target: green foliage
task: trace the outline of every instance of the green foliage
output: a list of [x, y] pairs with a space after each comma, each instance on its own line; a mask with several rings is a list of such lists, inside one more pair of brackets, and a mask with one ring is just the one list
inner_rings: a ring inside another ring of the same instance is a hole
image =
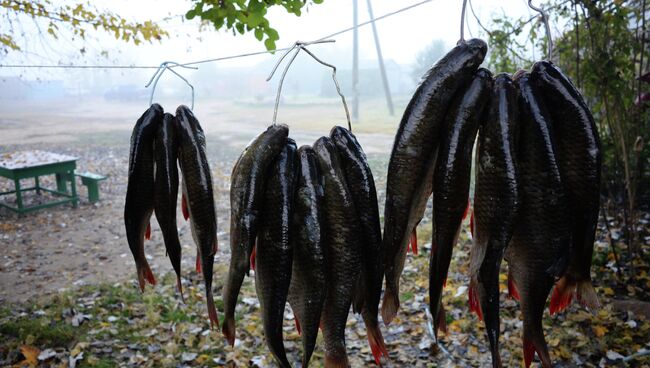
[[411, 74], [414, 81], [419, 82], [423, 76], [435, 63], [439, 59], [443, 56], [446, 51], [446, 46], [443, 40], [434, 40], [422, 50], [417, 53], [416, 57], [416, 61]]
[[271, 26], [267, 16], [268, 9], [275, 6], [281, 6], [289, 13], [298, 16], [311, 4], [320, 4], [324, 0], [194, 0], [194, 7], [185, 14], [187, 19], [199, 18], [204, 22], [213, 25], [215, 29], [219, 30], [223, 28], [230, 30], [236, 35], [252, 32], [258, 41], [264, 40], [265, 47], [269, 50], [276, 50], [276, 41], [280, 39], [278, 32]]
[[[61, 32], [60, 27], [71, 30], [74, 36], [85, 40], [87, 31], [95, 31], [100, 29], [113, 35], [117, 39], [126, 42], [132, 42], [137, 45], [145, 41], [161, 40], [163, 36], [168, 36], [167, 32], [150, 20], [142, 22], [129, 22], [117, 15], [107, 11], [101, 11], [85, 3], [79, 3], [75, 5], [62, 5], [57, 2], [49, 0], [0, 0], [0, 8], [6, 9], [6, 18], [2, 21], [9, 25], [6, 30], [0, 30], [0, 50], [6, 54], [11, 50], [20, 51], [21, 49], [16, 40], [17, 37], [24, 37], [11, 25], [15, 22], [19, 23], [24, 17], [30, 17], [35, 21], [38, 28], [44, 27], [48, 36], [57, 40]], [[85, 49], [81, 49], [82, 54]]]

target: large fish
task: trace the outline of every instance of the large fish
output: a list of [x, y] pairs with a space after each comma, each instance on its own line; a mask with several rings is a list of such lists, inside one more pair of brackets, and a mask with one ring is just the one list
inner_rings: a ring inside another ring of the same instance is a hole
[[518, 185], [518, 175], [516, 163], [516, 146], [517, 128], [519, 123], [517, 89], [509, 75], [500, 73], [494, 80], [487, 119], [480, 126], [476, 152], [474, 203], [471, 222], [474, 243], [471, 251], [470, 264], [470, 307], [484, 320], [491, 349], [493, 367], [501, 367], [498, 341], [500, 333], [499, 306], [499, 272], [504, 252], [512, 236], [515, 221], [520, 203]]
[[593, 117], [581, 95], [569, 79], [555, 66], [546, 60], [534, 64], [531, 73], [531, 79], [540, 90], [547, 105], [554, 107], [550, 110], [555, 135], [560, 172], [567, 191], [572, 221], [572, 256], [567, 272], [556, 284], [550, 303], [551, 314], [562, 310], [570, 304], [574, 294], [579, 302], [586, 307], [593, 309], [599, 306], [598, 298], [592, 285], [590, 272], [596, 227], [598, 222], [601, 166], [602, 158], [599, 138]]
[[194, 114], [188, 107], [181, 105], [176, 109], [176, 120], [178, 124], [179, 152], [179, 162], [183, 178], [184, 192], [190, 220], [191, 231], [197, 246], [206, 292], [206, 300], [211, 327], [219, 324], [214, 303], [212, 285], [214, 257], [218, 247], [217, 238], [217, 223], [211, 173], [206, 154], [206, 145], [204, 132]]
[[548, 109], [541, 99], [541, 94], [531, 83], [529, 73], [523, 73], [516, 78], [520, 93], [520, 130], [517, 159], [520, 176], [521, 205], [520, 211], [511, 242], [507, 248], [505, 256], [514, 285], [520, 297], [523, 320], [523, 346], [525, 366], [529, 367], [536, 352], [545, 368], [551, 368], [551, 361], [542, 326], [542, 319], [547, 297], [556, 279], [563, 275], [568, 264], [570, 247], [570, 230], [565, 191], [558, 165], [553, 130]]
[[285, 146], [275, 160], [267, 170], [265, 191], [256, 247], [256, 254], [255, 285], [261, 308], [266, 343], [278, 363], [282, 367], [292, 367], [287, 359], [283, 343], [283, 325], [285, 305], [292, 275], [292, 265], [293, 255], [291, 239], [291, 229], [296, 171], [296, 143], [289, 137]]
[[175, 116], [165, 113], [154, 140], [155, 179], [154, 184], [154, 211], [163, 235], [166, 251], [177, 276], [177, 287], [182, 298], [183, 297], [181, 281], [181, 246], [178, 234], [176, 216], [179, 179], [177, 163], [178, 157], [178, 145]]
[[153, 143], [156, 132], [163, 119], [163, 109], [159, 104], [154, 104], [146, 110], [136, 123], [131, 136], [128, 176], [128, 181], [124, 212], [125, 227], [128, 244], [135, 261], [140, 289], [144, 291], [145, 281], [155, 285], [156, 281], [145, 256], [144, 249], [144, 237], [150, 238], [150, 218], [154, 209], [154, 162]]
[[308, 367], [316, 342], [323, 305], [326, 293], [326, 267], [324, 249], [324, 223], [323, 190], [316, 155], [311, 146], [303, 146], [298, 149], [297, 156], [299, 161], [294, 199], [293, 218], [291, 233], [291, 239], [293, 250], [293, 265], [288, 299], [294, 314], [299, 332], [302, 338], [303, 350], [302, 367]]
[[321, 319], [325, 346], [325, 367], [340, 368], [345, 368], [349, 366], [345, 343], [345, 327], [352, 300], [353, 292], [360, 274], [361, 267], [362, 247], [359, 241], [359, 232], [358, 219], [351, 194], [348, 188], [335, 145], [330, 138], [322, 137], [315, 142], [313, 147], [317, 155], [323, 181], [326, 231], [326, 255], [328, 271], [327, 276], [327, 292]]
[[388, 169], [385, 209], [383, 242], [386, 288], [382, 306], [382, 315], [385, 323], [390, 323], [399, 309], [399, 279], [404, 266], [409, 239], [421, 219], [432, 189], [432, 177], [442, 124], [450, 101], [457, 90], [469, 83], [474, 73], [482, 62], [487, 51], [487, 43], [478, 39], [472, 39], [455, 47], [429, 70], [407, 107], [396, 134]]
[[230, 236], [231, 257], [229, 270], [223, 293], [225, 312], [225, 317], [222, 331], [230, 345], [234, 345], [235, 337], [235, 308], [244, 276], [249, 272], [251, 255], [255, 244], [263, 201], [267, 169], [286, 145], [289, 128], [283, 124], [274, 124], [269, 127], [249, 144], [239, 158], [233, 169], [231, 177], [230, 197], [231, 213]]
[[382, 243], [379, 213], [374, 179], [365, 154], [361, 146], [354, 135], [348, 130], [337, 125], [330, 131], [330, 136], [338, 151], [341, 165], [359, 220], [363, 253], [361, 275], [358, 282], [353, 300], [353, 309], [357, 312], [362, 314], [367, 331], [367, 336], [371, 350], [377, 364], [380, 364], [382, 355], [387, 358], [388, 354], [378, 322], [378, 311], [381, 294], [383, 275]]
[[484, 119], [492, 85], [492, 75], [487, 69], [479, 69], [475, 74], [474, 78], [467, 88], [458, 92], [448, 109], [444, 124], [445, 129], [439, 148], [433, 177], [434, 189], [433, 233], [432, 249], [430, 258], [429, 281], [430, 311], [434, 317], [434, 332], [437, 333], [438, 328], [444, 324], [444, 310], [442, 306], [442, 292], [447, 276], [453, 249], [456, 244], [462, 221], [467, 210], [471, 172], [471, 157], [474, 142], [480, 122]]

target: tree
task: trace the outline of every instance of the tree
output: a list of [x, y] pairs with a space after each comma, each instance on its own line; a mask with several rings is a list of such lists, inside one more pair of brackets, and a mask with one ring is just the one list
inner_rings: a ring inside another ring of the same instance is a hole
[[439, 59], [443, 56], [446, 50], [446, 46], [443, 40], [434, 40], [422, 50], [417, 53], [416, 57], [416, 61], [411, 72], [411, 76], [415, 82], [419, 82], [424, 75], [435, 63]]

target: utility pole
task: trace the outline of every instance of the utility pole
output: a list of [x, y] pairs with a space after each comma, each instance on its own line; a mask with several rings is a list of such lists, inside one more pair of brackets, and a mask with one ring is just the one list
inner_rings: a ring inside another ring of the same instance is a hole
[[359, 97], [358, 84], [359, 80], [358, 73], [358, 0], [353, 0], [353, 27], [354, 25], [353, 34], [353, 55], [352, 78], [352, 90], [353, 94], [352, 115], [352, 119], [357, 122], [359, 118]]
[[[394, 109], [391, 95], [382, 54], [380, 44], [379, 38], [375, 22], [370, 23], [372, 26], [374, 38], [379, 64], [383, 86], [387, 103], [389, 113], [392, 117], [394, 114]], [[374, 21], [374, 17], [372, 9], [371, 0], [367, 0], [368, 12], [369, 12], [370, 20]]]

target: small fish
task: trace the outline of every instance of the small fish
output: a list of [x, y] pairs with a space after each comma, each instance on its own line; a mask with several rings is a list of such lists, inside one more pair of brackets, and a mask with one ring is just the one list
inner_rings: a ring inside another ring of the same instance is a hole
[[510, 76], [504, 73], [496, 76], [492, 90], [487, 118], [480, 126], [476, 152], [474, 203], [471, 219], [473, 239], [470, 260], [470, 306], [485, 322], [487, 336], [490, 343], [493, 367], [502, 367], [499, 349], [500, 322], [499, 315], [499, 273], [504, 251], [511, 240], [518, 209], [520, 205], [516, 159], [516, 146], [517, 128], [519, 123], [517, 90]]
[[367, 336], [371, 350], [377, 364], [380, 364], [382, 356], [388, 358], [388, 354], [378, 322], [378, 312], [384, 272], [381, 231], [376, 189], [373, 176], [364, 151], [354, 135], [348, 130], [337, 125], [330, 131], [330, 136], [338, 151], [341, 165], [359, 220], [363, 253], [361, 275], [358, 280], [353, 299], [353, 307], [354, 311], [362, 314], [367, 331]]
[[283, 124], [274, 124], [269, 127], [249, 144], [239, 158], [234, 167], [231, 177], [230, 197], [231, 213], [230, 236], [231, 257], [228, 275], [223, 292], [225, 311], [225, 317], [222, 332], [232, 347], [235, 341], [235, 309], [239, 293], [244, 277], [249, 271], [260, 219], [260, 212], [262, 208], [267, 169], [286, 145], [289, 128]]
[[[395, 316], [399, 308], [399, 280], [404, 266], [409, 240], [415, 238], [414, 230], [421, 219], [432, 191], [432, 180], [442, 125], [449, 104], [456, 91], [467, 85], [484, 58], [487, 51], [487, 43], [477, 38], [462, 43], [455, 47], [430, 69], [409, 103], [403, 116], [396, 134], [388, 169], [384, 222], [383, 248], [386, 286], [382, 307], [383, 321], [388, 325]], [[417, 249], [413, 243], [412, 249]]]
[[362, 246], [360, 242], [358, 220], [351, 193], [348, 188], [335, 145], [329, 137], [322, 137], [314, 143], [313, 147], [318, 159], [320, 171], [323, 178], [326, 233], [325, 251], [328, 269], [327, 278], [327, 292], [321, 319], [325, 349], [325, 368], [348, 368], [349, 364], [345, 344], [345, 328], [355, 286], [361, 270]]
[[291, 239], [293, 251], [293, 263], [291, 280], [288, 299], [296, 319], [297, 328], [302, 337], [303, 349], [302, 367], [307, 368], [315, 346], [324, 302], [327, 288], [325, 255], [323, 249], [325, 239], [324, 226], [323, 190], [317, 161], [316, 154], [310, 146], [301, 146], [297, 152], [299, 165], [295, 190]]
[[492, 86], [492, 74], [486, 69], [481, 68], [475, 74], [469, 86], [458, 93], [450, 105], [446, 115], [444, 124], [445, 128], [438, 151], [438, 155], [433, 178], [434, 188], [433, 237], [429, 271], [429, 282], [430, 309], [434, 319], [434, 333], [444, 323], [445, 317], [441, 309], [443, 288], [446, 281], [453, 249], [457, 241], [462, 221], [467, 211], [471, 171], [471, 155], [479, 124], [485, 117], [485, 112], [489, 99]]
[[601, 147], [599, 137], [594, 119], [582, 96], [570, 80], [559, 68], [547, 61], [539, 61], [532, 67], [531, 79], [540, 90], [544, 100], [548, 105], [554, 107], [550, 111], [554, 130], [560, 171], [567, 191], [572, 221], [572, 255], [567, 273], [556, 283], [549, 306], [551, 314], [561, 311], [568, 306], [575, 295], [579, 303], [592, 310], [599, 307], [598, 297], [592, 285], [590, 273], [594, 242], [598, 219], [600, 196], [600, 181], [602, 161]]
[[268, 168], [266, 176], [266, 186], [264, 195], [255, 256], [256, 260], [255, 285], [261, 308], [266, 343], [280, 367], [292, 367], [287, 359], [283, 343], [283, 325], [285, 305], [292, 275], [293, 252], [290, 231], [293, 213], [294, 194], [296, 171], [296, 144], [292, 139], [288, 138], [285, 146]]
[[125, 203], [124, 216], [127, 240], [135, 261], [140, 289], [144, 291], [146, 281], [155, 286], [156, 281], [145, 256], [144, 249], [144, 237], [150, 238], [150, 218], [154, 209], [154, 160], [153, 143], [156, 132], [163, 119], [163, 109], [159, 104], [154, 104], [146, 110], [136, 123], [131, 136], [127, 191]]
[[154, 140], [155, 179], [154, 184], [154, 211], [163, 235], [166, 251], [177, 276], [177, 288], [183, 299], [181, 280], [181, 246], [178, 234], [176, 216], [179, 179], [177, 163], [178, 157], [178, 141], [176, 137], [176, 124], [175, 117], [169, 113], [165, 113]]
[[194, 114], [188, 107], [181, 105], [176, 109], [176, 120], [178, 124], [179, 152], [179, 162], [183, 178], [183, 189], [186, 199], [187, 210], [189, 211], [190, 225], [193, 237], [197, 246], [206, 292], [206, 300], [211, 327], [219, 326], [212, 289], [214, 257], [218, 248], [217, 237], [217, 222], [211, 173], [206, 154], [206, 145], [204, 132]]
[[520, 93], [520, 131], [517, 158], [520, 177], [521, 204], [520, 211], [511, 242], [507, 248], [505, 255], [513, 285], [519, 293], [523, 320], [523, 346], [525, 367], [529, 367], [536, 351], [544, 368], [550, 368], [552, 364], [543, 332], [542, 319], [547, 297], [556, 279], [563, 275], [568, 265], [571, 240], [569, 214], [566, 209], [567, 200], [556, 157], [556, 148], [553, 129], [548, 109], [541, 98], [540, 92], [531, 83], [529, 73], [520, 73], [516, 80]]

